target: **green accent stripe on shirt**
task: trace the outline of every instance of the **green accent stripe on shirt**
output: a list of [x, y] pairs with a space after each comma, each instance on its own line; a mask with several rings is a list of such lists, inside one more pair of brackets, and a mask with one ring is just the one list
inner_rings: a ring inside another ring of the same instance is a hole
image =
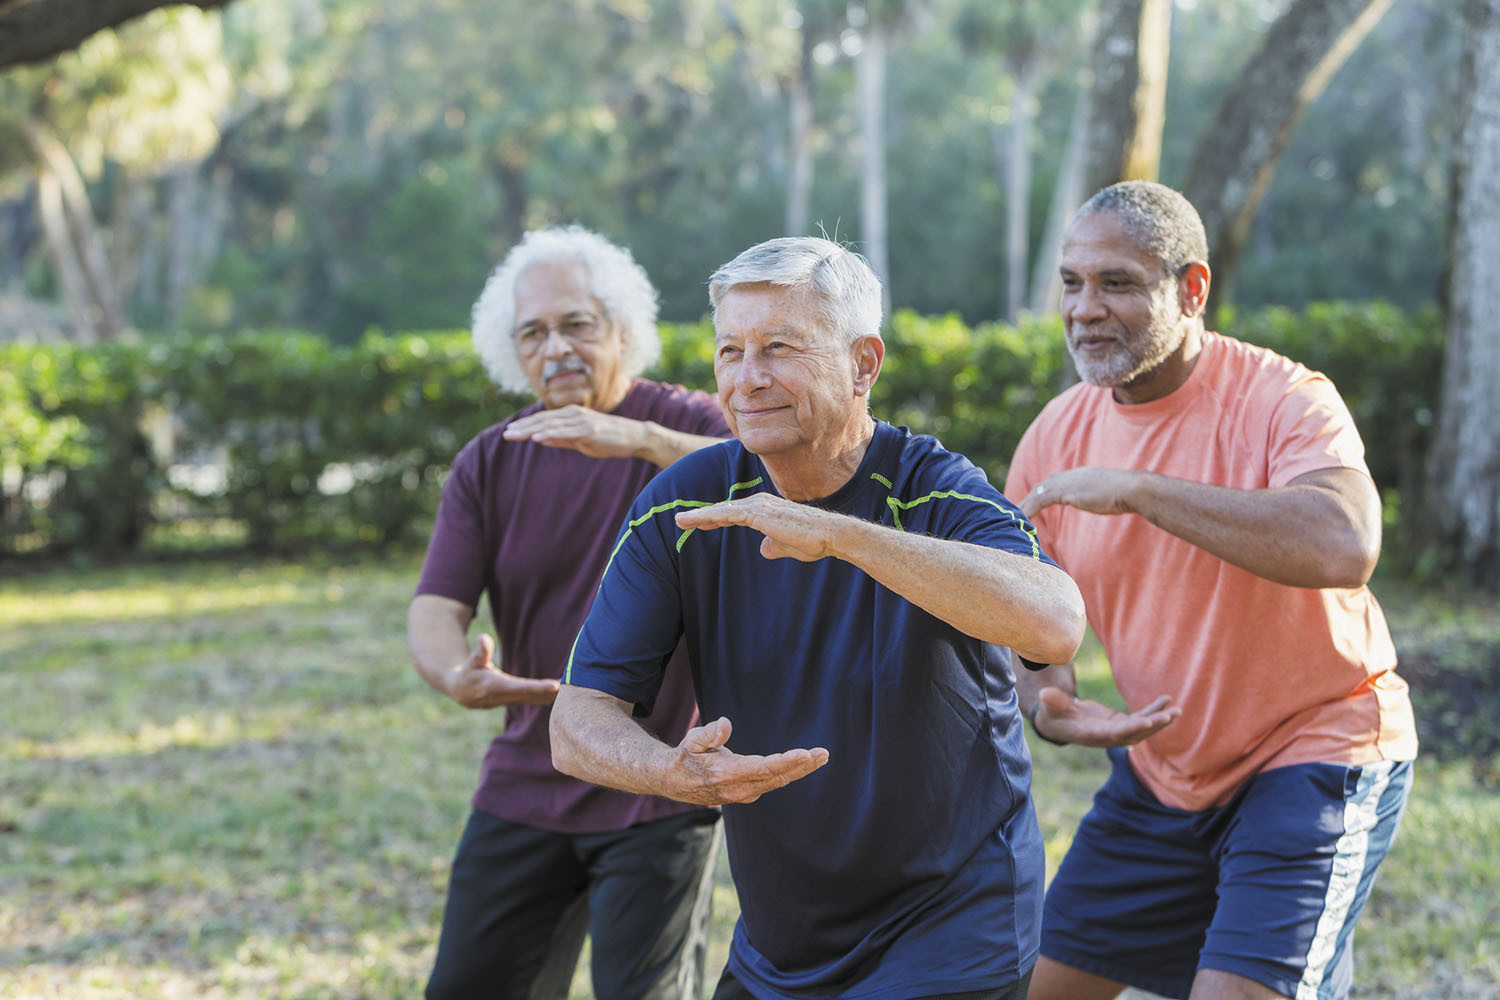
[[[753, 480], [732, 484], [726, 494], [725, 501], [732, 499], [735, 492], [742, 489], [750, 489], [763, 483], [763, 477], [758, 477]], [[680, 553], [687, 539], [696, 529], [689, 529], [683, 531], [676, 543], [676, 550]], [[702, 506], [707, 504], [699, 504]]]
[[935, 499], [957, 499], [985, 504], [995, 508], [1023, 526], [1031, 545], [1033, 559], [1041, 559], [1041, 552], [1038, 539], [1034, 528], [1023, 520], [1016, 517], [1015, 513], [990, 499], [949, 490], [950, 491], [936, 491], [912, 501], [902, 501], [892, 497], [886, 499], [893, 516], [894, 526], [899, 530], [905, 530], [900, 517], [902, 511], [908, 511], [919, 505]]
[[871, 473], [870, 479], [871, 478], [883, 484], [888, 489], [894, 488], [891, 481], [879, 473]]
[[[714, 501], [691, 500], [679, 498], [653, 507], [638, 517], [629, 521], [626, 528], [611, 553], [601, 576], [601, 587], [603, 578], [607, 575], [617, 554], [636, 527], [663, 512], [679, 508], [700, 508], [714, 505]], [[763, 476], [756, 479], [731, 485], [725, 498], [730, 499], [737, 490], [753, 488], [763, 482]], [[571, 683], [571, 672], [578, 636], [576, 636], [570, 651], [562, 680], [564, 684]], [[677, 550], [680, 551], [686, 538], [694, 529], [687, 529], [677, 541]]]

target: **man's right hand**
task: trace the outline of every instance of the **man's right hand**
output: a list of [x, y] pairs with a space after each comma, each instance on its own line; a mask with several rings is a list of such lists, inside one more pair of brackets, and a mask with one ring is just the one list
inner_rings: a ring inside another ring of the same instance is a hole
[[503, 705], [530, 704], [548, 705], [554, 701], [560, 684], [555, 680], [518, 677], [499, 670], [493, 663], [494, 639], [487, 634], [481, 634], [472, 655], [465, 663], [455, 666], [447, 678], [446, 694], [459, 704], [469, 709], [488, 709]]
[[826, 748], [796, 749], [770, 755], [737, 755], [726, 748], [732, 729], [730, 721], [722, 717], [711, 723], [689, 730], [677, 748], [677, 773], [670, 778], [676, 786], [670, 794], [673, 799], [704, 805], [717, 805], [753, 802], [766, 793], [806, 776], [827, 763], [830, 754]]
[[1046, 686], [1039, 691], [1040, 704], [1031, 719], [1038, 733], [1054, 741], [1096, 747], [1129, 746], [1150, 737], [1180, 717], [1182, 709], [1172, 705], [1170, 696], [1162, 695], [1136, 713], [1124, 713], [1096, 701], [1078, 699], [1057, 686]]

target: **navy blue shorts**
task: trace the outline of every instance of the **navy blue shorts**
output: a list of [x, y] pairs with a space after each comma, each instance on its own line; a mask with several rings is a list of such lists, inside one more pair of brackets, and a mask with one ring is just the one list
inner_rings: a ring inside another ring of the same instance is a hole
[[1197, 813], [1165, 807], [1135, 776], [1124, 749], [1111, 750], [1112, 775], [1098, 793], [1045, 897], [1041, 953], [1054, 961], [1168, 997], [1187, 998], [1197, 968], [1222, 970], [1249, 978], [1291, 998], [1346, 998], [1352, 979], [1352, 932], [1380, 863], [1393, 841], [1411, 784], [1411, 762], [1382, 762], [1361, 766], [1322, 764], [1295, 765], [1264, 771], [1248, 782], [1223, 806]]

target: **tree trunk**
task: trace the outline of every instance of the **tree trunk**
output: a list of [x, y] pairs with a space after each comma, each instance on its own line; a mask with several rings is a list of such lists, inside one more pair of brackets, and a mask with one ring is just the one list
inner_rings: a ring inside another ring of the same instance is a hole
[[1060, 168], [1057, 175], [1044, 234], [1038, 248], [1032, 275], [1029, 308], [1035, 314], [1058, 310], [1062, 283], [1058, 267], [1064, 229], [1083, 200], [1083, 181], [1084, 153], [1082, 145], [1088, 110], [1088, 89], [1086, 85], [1081, 89], [1071, 117]]
[[113, 338], [124, 326], [121, 307], [84, 183], [70, 154], [40, 123], [31, 120], [24, 128], [38, 159], [38, 184], [49, 248], [79, 333], [88, 338]]
[[47, 164], [38, 164], [36, 178], [39, 214], [44, 241], [61, 296], [73, 325], [76, 338], [87, 344], [101, 338], [85, 279], [68, 233], [60, 182]]
[[1004, 177], [1006, 224], [1006, 294], [1004, 314], [1008, 323], [1016, 323], [1025, 303], [1029, 242], [1029, 212], [1035, 93], [1037, 74], [1031, 65], [1018, 68], [1010, 113], [1010, 121], [1004, 146]]
[[1158, 174], [1164, 117], [1168, 60], [1170, 44], [1171, 0], [1106, 0], [1102, 5], [1092, 56], [1093, 77], [1085, 145], [1087, 160], [1084, 173], [1086, 195], [1121, 180], [1155, 180]]
[[1208, 315], [1212, 317], [1231, 289], [1233, 272], [1258, 207], [1274, 175], [1275, 167], [1299, 120], [1339, 68], [1391, 5], [1392, 0], [1297, 0], [1272, 26], [1221, 102], [1194, 155], [1184, 193], [1200, 212], [1207, 232], [1213, 279]]
[[861, 224], [864, 254], [882, 285], [885, 308], [888, 314], [891, 302], [890, 279], [888, 260], [888, 236], [885, 168], [885, 75], [887, 29], [873, 18], [866, 30], [861, 51], [856, 62], [856, 87], [859, 127], [862, 140], [861, 183]]
[[813, 171], [812, 136], [813, 110], [812, 78], [813, 64], [812, 55], [813, 41], [810, 33], [804, 29], [801, 36], [801, 49], [797, 71], [789, 84], [789, 123], [790, 169], [788, 179], [788, 195], [784, 225], [784, 234], [790, 236], [800, 236], [807, 232]]
[[1500, 194], [1500, 0], [1468, 0], [1468, 35], [1459, 91], [1465, 102], [1457, 136], [1450, 250], [1448, 318], [1443, 397], [1432, 459], [1432, 506], [1438, 541], [1451, 549], [1478, 584], [1500, 591], [1500, 392], [1500, 326], [1494, 321], [1494, 303], [1500, 299]]

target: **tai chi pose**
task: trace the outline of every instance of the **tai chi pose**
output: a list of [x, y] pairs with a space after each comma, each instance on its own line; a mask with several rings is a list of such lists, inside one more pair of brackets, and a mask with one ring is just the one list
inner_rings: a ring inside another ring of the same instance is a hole
[[[721, 406], [737, 440], [696, 452], [653, 480], [627, 516], [553, 708], [553, 757], [560, 769], [619, 789], [724, 807], [731, 865], [743, 910], [716, 997], [1024, 998], [1036, 947], [1044, 855], [1030, 795], [1030, 765], [1006, 646], [1033, 660], [1064, 663], [1082, 640], [1083, 612], [1077, 588], [1042, 552], [1027, 521], [970, 462], [933, 440], [872, 419], [866, 401], [882, 365], [880, 286], [864, 260], [827, 240], [798, 238], [758, 244], [715, 273], [709, 285], [716, 329], [715, 368]], [[711, 722], [682, 738], [654, 738], [636, 719], [662, 697], [663, 666], [680, 639], [686, 643], [701, 712]]]
[[[592, 979], [596, 997], [699, 1000], [718, 821], [717, 811], [599, 788], [556, 773], [549, 755], [548, 718], [567, 656], [606, 563], [619, 521], [635, 496], [661, 467], [728, 434], [712, 396], [635, 378], [658, 354], [655, 289], [627, 252], [577, 227], [530, 232], [496, 269], [474, 311], [473, 341], [492, 376], [505, 389], [534, 391], [540, 401], [481, 433], [459, 452], [449, 476], [408, 621], [409, 645], [418, 670], [431, 685], [468, 709], [505, 708], [505, 727], [489, 748], [453, 867], [437, 958], [427, 989], [428, 998], [511, 998], [541, 1000], [566, 997], [585, 931], [592, 934]], [[697, 720], [685, 662], [669, 654], [660, 697], [645, 723], [665, 738], [679, 739]], [[470, 650], [466, 634], [482, 593], [488, 593], [500, 654], [487, 634]]]
[[1079, 210], [1065, 236], [1061, 264], [1067, 344], [1083, 382], [1052, 401], [1022, 437], [1005, 489], [1035, 521], [1043, 542], [1079, 584], [1128, 713], [1076, 698], [1071, 664], [1022, 676], [1022, 702], [1043, 739], [1109, 748], [1114, 772], [1097, 796], [1047, 894], [1042, 947], [1031, 1000], [1113, 998], [1127, 983], [1175, 998], [1342, 998], [1351, 986], [1353, 928], [1407, 799], [1416, 744], [1412, 711], [1381, 610], [1365, 586], [1380, 551], [1380, 506], [1350, 414], [1328, 379], [1272, 352], [1205, 331], [1203, 314], [1210, 278], [1203, 224], [1185, 197], [1162, 185], [1134, 182], [1103, 189]]

